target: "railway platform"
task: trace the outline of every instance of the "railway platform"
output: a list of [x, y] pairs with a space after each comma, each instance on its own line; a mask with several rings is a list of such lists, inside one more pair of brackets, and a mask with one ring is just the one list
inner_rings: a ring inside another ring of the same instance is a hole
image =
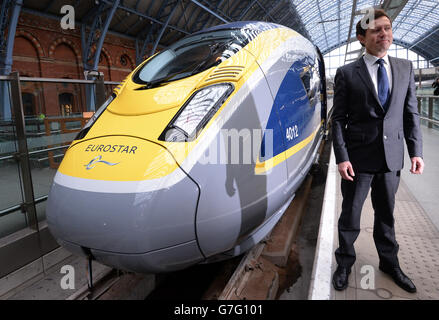
[[436, 145], [439, 138], [439, 131], [422, 126], [424, 146], [424, 159], [426, 166], [423, 175], [413, 175], [409, 172], [410, 164], [408, 154], [405, 155], [405, 163], [401, 176], [401, 181], [396, 195], [395, 216], [396, 239], [400, 247], [398, 256], [402, 270], [411, 278], [417, 288], [417, 293], [409, 293], [398, 287], [389, 276], [378, 270], [379, 259], [373, 240], [373, 210], [369, 194], [364, 204], [361, 219], [361, 231], [355, 243], [357, 258], [349, 278], [349, 287], [343, 291], [336, 291], [332, 284], [332, 275], [337, 267], [334, 252], [338, 246], [337, 222], [341, 209], [342, 198], [340, 187], [340, 176], [332, 152], [329, 166], [319, 232], [309, 293], [309, 299], [318, 300], [407, 300], [439, 300], [439, 215], [437, 211], [439, 204], [439, 164], [439, 150]]
[[[357, 259], [349, 279], [349, 287], [342, 292], [334, 291], [331, 280], [336, 266], [334, 252], [338, 245], [336, 226], [341, 206], [340, 178], [332, 154], [329, 163], [317, 244], [314, 260], [312, 251], [304, 264], [300, 283], [291, 288], [292, 292], [283, 294], [279, 299], [284, 300], [306, 299], [306, 292], [311, 300], [434, 300], [439, 299], [439, 216], [435, 210], [439, 205], [439, 180], [439, 149], [434, 145], [439, 138], [439, 131], [423, 126], [425, 170], [423, 176], [409, 174], [409, 158], [405, 157], [406, 161], [396, 199], [395, 215], [397, 240], [400, 246], [399, 257], [402, 269], [414, 282], [417, 287], [417, 293], [413, 294], [408, 293], [398, 287], [389, 276], [378, 270], [378, 257], [372, 237], [373, 213], [370, 197], [367, 199], [363, 208], [360, 234], [355, 244], [357, 255]], [[0, 279], [0, 300], [83, 299], [86, 294], [88, 275], [86, 271], [87, 261], [83, 258], [73, 256], [63, 248], [59, 248], [40, 259]], [[117, 280], [119, 284], [98, 299], [142, 299], [154, 290], [158, 280], [152, 275], [145, 275], [140, 280], [133, 275], [114, 276], [103, 284], [107, 289]], [[72, 266], [75, 271], [75, 289], [63, 289], [60, 285], [66, 274], [61, 272], [63, 266]], [[93, 262], [93, 283], [97, 283], [111, 273], [111, 268]], [[310, 220], [319, 221], [318, 216]]]

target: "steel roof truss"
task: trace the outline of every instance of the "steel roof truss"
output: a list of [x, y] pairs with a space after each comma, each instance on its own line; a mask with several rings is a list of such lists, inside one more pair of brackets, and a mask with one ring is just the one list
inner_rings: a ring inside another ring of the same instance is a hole
[[18, 21], [19, 14], [24, 0], [3, 0], [0, 11], [0, 75], [8, 75], [11, 71], [12, 64], [13, 62], [12, 58], [16, 28]]
[[[98, 69], [99, 60], [104, 40], [108, 30], [109, 25], [119, 4], [120, 0], [114, 0], [112, 6], [108, 6], [104, 1], [100, 1], [98, 5], [91, 10], [91, 14], [87, 14], [82, 22], [81, 29], [81, 33], [82, 51], [84, 70], [92, 70], [97, 71]], [[87, 26], [87, 20], [92, 19], [89, 26]]]

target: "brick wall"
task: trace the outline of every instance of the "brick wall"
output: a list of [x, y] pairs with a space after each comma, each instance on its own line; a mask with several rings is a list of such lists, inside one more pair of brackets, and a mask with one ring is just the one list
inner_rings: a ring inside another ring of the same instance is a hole
[[[52, 78], [84, 79], [81, 46], [81, 34], [79, 25], [73, 30], [63, 30], [60, 26], [60, 20], [52, 19], [21, 12], [19, 19], [14, 45], [12, 71], [19, 71], [21, 76]], [[22, 91], [27, 94], [27, 114], [63, 115], [66, 111], [77, 112], [86, 111], [85, 100], [85, 89], [83, 85], [69, 84], [54, 84], [30, 83], [23, 83]], [[120, 82], [135, 68], [135, 46], [134, 41], [129, 39], [107, 34], [103, 47], [98, 70], [104, 72], [104, 80]], [[67, 101], [72, 101], [72, 107], [66, 109], [61, 105]], [[63, 97], [59, 96], [64, 93]]]

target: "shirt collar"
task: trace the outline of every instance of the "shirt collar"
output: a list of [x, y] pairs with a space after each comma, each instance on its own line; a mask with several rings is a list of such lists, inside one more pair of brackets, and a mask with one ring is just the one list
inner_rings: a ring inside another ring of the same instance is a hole
[[[369, 65], [374, 65], [375, 63], [379, 58], [371, 54], [366, 52], [364, 56], [364, 61]], [[384, 60], [385, 64], [389, 65], [389, 57], [387, 53], [386, 54], [384, 57], [381, 58]]]

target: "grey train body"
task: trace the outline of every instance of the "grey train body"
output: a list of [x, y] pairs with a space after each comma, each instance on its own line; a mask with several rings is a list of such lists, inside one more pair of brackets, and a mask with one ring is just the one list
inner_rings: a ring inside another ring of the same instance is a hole
[[[265, 130], [283, 80], [294, 61], [303, 56], [303, 50], [308, 50], [307, 54], [315, 58], [318, 54], [315, 47], [299, 35], [291, 44], [278, 49], [277, 57], [258, 63], [259, 67], [239, 90], [233, 94], [229, 102], [203, 135], [205, 141], [198, 143], [172, 176], [162, 179], [172, 181], [155, 190], [122, 193], [96, 192], [67, 187], [63, 180], [75, 181], [58, 172], [50, 192], [47, 207], [47, 218], [50, 229], [55, 237], [64, 247], [79, 255], [91, 254], [94, 259], [117, 268], [136, 272], [153, 273], [174, 271], [202, 262], [212, 262], [238, 255], [248, 250], [264, 238], [279, 220], [294, 197], [296, 191], [306, 176], [315, 159], [323, 131], [321, 127], [323, 103], [318, 92], [314, 104], [308, 102], [309, 107], [316, 110], [311, 118], [306, 120], [316, 133], [312, 135], [309, 142], [285, 160], [278, 163], [263, 174], [255, 174], [256, 157], [252, 157], [248, 163], [231, 163], [229, 156], [231, 145], [228, 134], [237, 133], [241, 142], [247, 139], [261, 139], [257, 135]], [[299, 101], [310, 100], [304, 89], [303, 95], [295, 97]], [[294, 46], [298, 43], [306, 44], [301, 52]], [[245, 158], [240, 144], [240, 157]], [[285, 131], [278, 122], [280, 133]], [[252, 154], [260, 152], [256, 147]]]

